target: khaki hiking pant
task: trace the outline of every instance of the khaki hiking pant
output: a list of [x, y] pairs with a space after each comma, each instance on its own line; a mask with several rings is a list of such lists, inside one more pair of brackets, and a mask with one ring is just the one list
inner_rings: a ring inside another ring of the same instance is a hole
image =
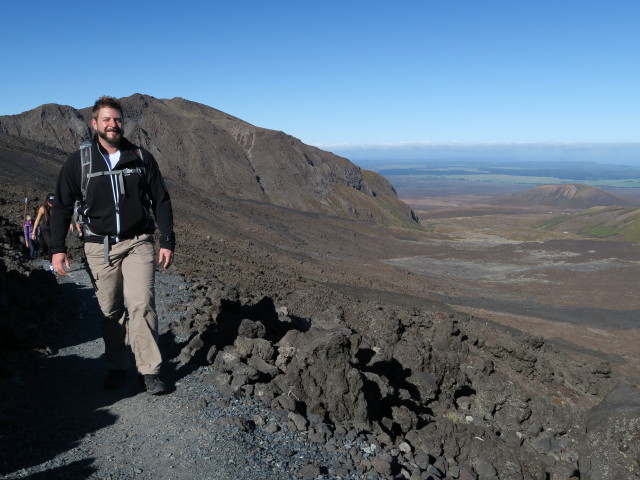
[[107, 365], [108, 369], [127, 369], [130, 355], [128, 345], [133, 351], [137, 369], [140, 374], [158, 374], [162, 360], [158, 344], [158, 327], [154, 293], [154, 246], [151, 235], [141, 235], [134, 239], [126, 240], [110, 246], [109, 255], [109, 264], [104, 263], [104, 245], [100, 243], [85, 243], [84, 248], [88, 266], [95, 282], [96, 294], [103, 316], [101, 327], [104, 341]]

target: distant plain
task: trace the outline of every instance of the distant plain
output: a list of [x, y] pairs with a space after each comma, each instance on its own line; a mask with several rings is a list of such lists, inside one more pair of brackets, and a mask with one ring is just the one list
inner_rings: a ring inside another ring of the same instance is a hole
[[[610, 165], [556, 164], [543, 171], [539, 163], [518, 164], [514, 166], [476, 163], [472, 165], [436, 164], [432, 163], [390, 168], [388, 164], [374, 169], [389, 179], [403, 201], [412, 207], [431, 236], [425, 243], [427, 255], [390, 258], [387, 263], [407, 269], [432, 281], [436, 280], [448, 285], [433, 296], [471, 314], [540, 336], [569, 348], [579, 358], [585, 354], [607, 360], [629, 376], [637, 379], [640, 363], [637, 345], [640, 340], [640, 305], [636, 293], [640, 269], [639, 243], [625, 240], [620, 235], [589, 235], [584, 232], [596, 232], [575, 219], [592, 217], [583, 213], [588, 209], [567, 209], [559, 206], [494, 203], [495, 198], [524, 191], [543, 184], [588, 183], [635, 204], [640, 204], [640, 171], [633, 168], [614, 168]], [[617, 215], [620, 208], [601, 209], [600, 217]], [[638, 212], [632, 205], [626, 211]]]

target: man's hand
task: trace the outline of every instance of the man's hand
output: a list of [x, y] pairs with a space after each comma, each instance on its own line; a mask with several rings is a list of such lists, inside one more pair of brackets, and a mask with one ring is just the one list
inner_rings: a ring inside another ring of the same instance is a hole
[[173, 263], [173, 251], [164, 248], [160, 248], [158, 259], [158, 264], [164, 265], [163, 266], [163, 268], [166, 269]]
[[[54, 269], [56, 273], [63, 276], [67, 275], [67, 271], [70, 270], [70, 263], [67, 257], [66, 253], [57, 253], [52, 255], [52, 264]], [[66, 266], [66, 271], [65, 269]]]

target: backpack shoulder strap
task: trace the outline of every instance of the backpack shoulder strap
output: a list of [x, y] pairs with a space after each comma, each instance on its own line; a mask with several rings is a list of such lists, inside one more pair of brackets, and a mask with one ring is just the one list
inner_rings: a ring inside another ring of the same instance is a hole
[[89, 139], [82, 142], [80, 146], [81, 166], [81, 200], [76, 200], [74, 211], [72, 218], [75, 223], [83, 223], [83, 217], [81, 211], [83, 203], [85, 202], [88, 185], [90, 179], [92, 156], [92, 143]]
[[92, 142], [88, 140], [83, 142], [80, 146], [81, 160], [81, 190], [83, 201], [86, 199], [86, 194], [90, 178], [92, 157]]
[[141, 165], [139, 174], [141, 174], [143, 181], [143, 185], [145, 190], [145, 194], [150, 205], [150, 206], [154, 203], [151, 199], [150, 190], [149, 186], [147, 182], [145, 163], [145, 159], [142, 153], [142, 148], [137, 147], [134, 151], [140, 160]]

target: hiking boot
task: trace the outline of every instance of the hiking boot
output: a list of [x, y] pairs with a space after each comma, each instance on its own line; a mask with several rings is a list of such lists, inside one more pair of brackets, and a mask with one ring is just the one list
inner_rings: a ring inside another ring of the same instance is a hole
[[160, 379], [159, 375], [155, 374], [143, 374], [144, 383], [146, 390], [149, 394], [156, 395], [164, 393], [168, 390], [164, 382]]
[[126, 377], [126, 371], [118, 369], [109, 370], [104, 380], [103, 385], [104, 388], [110, 390], [118, 389], [125, 385]]

